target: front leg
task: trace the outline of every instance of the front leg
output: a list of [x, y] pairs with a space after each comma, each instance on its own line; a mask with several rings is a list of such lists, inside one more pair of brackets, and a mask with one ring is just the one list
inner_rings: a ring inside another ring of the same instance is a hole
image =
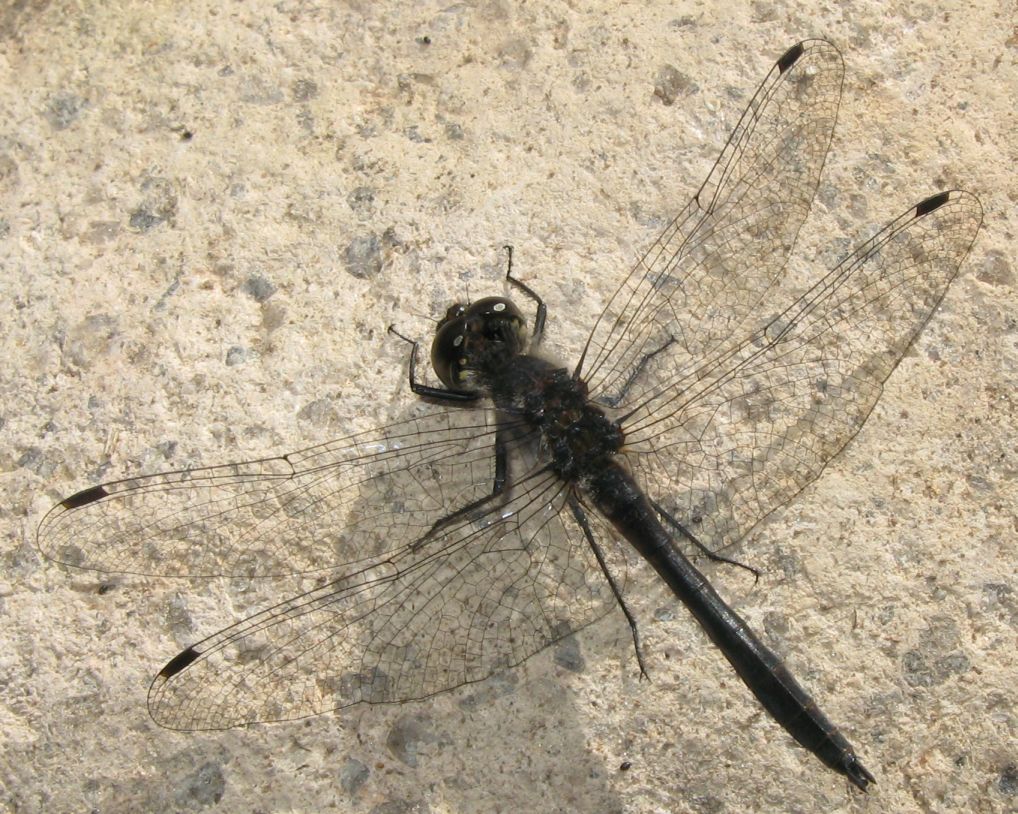
[[417, 354], [419, 347], [419, 343], [399, 333], [393, 325], [388, 327], [389, 332], [411, 345], [411, 350], [409, 366], [409, 385], [413, 393], [419, 396], [445, 403], [460, 404], [473, 403], [479, 400], [479, 394], [466, 391], [456, 391], [445, 388], [429, 386], [419, 383], [416, 379]]
[[536, 303], [536, 311], [531, 340], [531, 349], [536, 349], [542, 341], [547, 315], [547, 306], [536, 292], [513, 275], [512, 270], [513, 248], [509, 244], [503, 247], [507, 252], [507, 265], [506, 280], [512, 285], [519, 289]]

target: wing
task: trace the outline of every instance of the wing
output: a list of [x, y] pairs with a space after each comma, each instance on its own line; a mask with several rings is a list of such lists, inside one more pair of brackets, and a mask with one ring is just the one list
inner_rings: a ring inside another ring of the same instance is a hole
[[644, 382], [660, 381], [709, 354], [721, 341], [750, 330], [741, 328], [780, 276], [814, 196], [836, 122], [844, 71], [841, 55], [830, 42], [809, 39], [791, 48], [779, 59], [753, 97], [706, 180], [692, 200], [638, 262], [609, 301], [589, 337], [578, 371], [589, 383], [593, 397], [612, 406], [637, 402]]
[[83, 490], [59, 503], [43, 519], [37, 533], [38, 546], [47, 558], [77, 568], [163, 576], [278, 576], [351, 566], [402, 548], [423, 535], [441, 517], [491, 493], [494, 474], [495, 419], [489, 410], [461, 409], [435, 412], [280, 457], [122, 480]]
[[978, 200], [969, 193], [951, 190], [929, 198], [899, 217], [856, 251], [749, 339], [668, 381], [633, 409], [625, 422], [627, 450], [645, 485], [706, 545], [717, 548], [739, 541], [759, 520], [803, 490], [859, 430], [881, 394], [884, 383], [939, 304], [973, 242], [983, 218]]
[[561, 511], [569, 487], [550, 473], [540, 470], [514, 484], [509, 500], [482, 514], [460, 519], [433, 536], [365, 563], [363, 568], [308, 593], [293, 598], [226, 629], [177, 655], [155, 678], [149, 692], [149, 709], [157, 723], [172, 729], [219, 729], [248, 723], [298, 718], [362, 702], [379, 703], [417, 699], [483, 678], [526, 659], [554, 641], [605, 615], [616, 603], [580, 530], [569, 511]]

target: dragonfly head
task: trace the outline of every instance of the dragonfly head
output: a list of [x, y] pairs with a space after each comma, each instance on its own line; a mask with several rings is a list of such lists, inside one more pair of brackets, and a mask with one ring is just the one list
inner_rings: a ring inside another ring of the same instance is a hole
[[458, 304], [451, 306], [437, 328], [431, 351], [432, 365], [440, 380], [451, 390], [466, 391], [477, 389], [476, 372], [498, 359], [523, 353], [526, 343], [525, 320], [517, 307], [508, 298], [488, 297], [468, 305]]

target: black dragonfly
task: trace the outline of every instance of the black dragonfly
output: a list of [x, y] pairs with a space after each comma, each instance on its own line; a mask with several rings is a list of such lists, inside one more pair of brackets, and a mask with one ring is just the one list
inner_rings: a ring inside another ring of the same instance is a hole
[[280, 457], [120, 480], [80, 491], [55, 506], [41, 522], [37, 540], [46, 557], [69, 566], [107, 572], [187, 577], [269, 577], [326, 572], [323, 583], [224, 629], [177, 654], [154, 678], [147, 698], [154, 721], [172, 729], [201, 730], [299, 718], [352, 705], [422, 699], [508, 668], [619, 607], [628, 619], [643, 671], [637, 625], [625, 602], [624, 539], [649, 561], [772, 716], [802, 745], [863, 790], [873, 779], [850, 745], [787, 670], [681, 552], [684, 546], [717, 557], [810, 483], [861, 428], [889, 376], [939, 304], [975, 237], [983, 217], [976, 197], [963, 191], [940, 192], [906, 211], [806, 290], [796, 290], [785, 273], [786, 261], [814, 198], [838, 113], [843, 79], [843, 58], [830, 42], [809, 39], [788, 49], [762, 82], [700, 190], [623, 280], [598, 319], [572, 372], [537, 354], [547, 312], [538, 295], [508, 272], [507, 280], [537, 305], [532, 335], [513, 302], [497, 296], [450, 308], [438, 328], [430, 354], [442, 388], [416, 381], [417, 344], [410, 355], [410, 387], [430, 404], [412, 418]]

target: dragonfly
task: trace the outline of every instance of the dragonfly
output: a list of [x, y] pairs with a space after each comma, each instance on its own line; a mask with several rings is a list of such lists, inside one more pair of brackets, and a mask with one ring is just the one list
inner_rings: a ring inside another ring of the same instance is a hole
[[795, 44], [778, 59], [749, 102], [704, 183], [644, 255], [619, 281], [571, 370], [541, 355], [548, 310], [538, 294], [513, 274], [511, 249], [506, 279], [534, 308], [533, 328], [510, 298], [493, 297], [452, 305], [438, 326], [430, 352], [438, 387], [417, 379], [418, 343], [409, 350], [409, 384], [421, 402], [408, 418], [303, 450], [252, 461], [133, 477], [83, 489], [55, 505], [38, 526], [38, 546], [48, 559], [78, 569], [167, 577], [254, 579], [317, 574], [316, 587], [283, 600], [186, 648], [157, 672], [148, 692], [148, 709], [158, 725], [179, 730], [209, 730], [301, 718], [361, 704], [408, 702], [483, 680], [614, 612], [628, 620], [641, 673], [646, 670], [625, 559], [626, 545], [642, 555], [695, 619], [764, 708], [795, 740], [863, 791], [875, 781], [849, 742], [783, 664], [692, 563], [699, 553], [717, 559], [813, 481], [864, 425], [888, 378], [941, 302], [978, 232], [983, 217], [977, 197], [960, 189], [938, 192], [908, 209], [812, 284], [796, 284], [786, 266], [816, 193], [839, 111], [844, 71], [842, 55], [832, 43], [816, 39]]

